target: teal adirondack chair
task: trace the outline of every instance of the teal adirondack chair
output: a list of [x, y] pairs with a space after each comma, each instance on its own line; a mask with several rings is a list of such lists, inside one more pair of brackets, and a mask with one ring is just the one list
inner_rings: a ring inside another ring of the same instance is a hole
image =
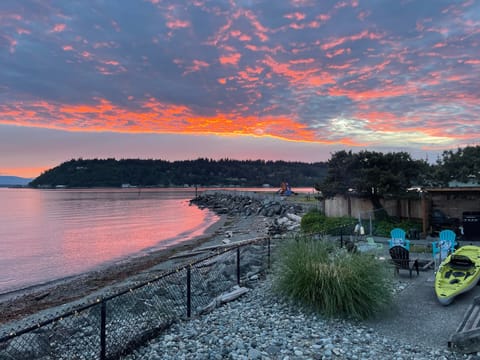
[[374, 238], [372, 237], [366, 237], [367, 243], [370, 247], [375, 248], [373, 249], [382, 250], [383, 248], [383, 244], [375, 242]]
[[393, 246], [397, 246], [399, 245], [405, 248], [409, 251], [410, 251], [410, 241], [406, 239], [406, 233], [403, 229], [399, 228], [395, 228], [390, 231], [391, 238], [389, 242], [389, 247], [392, 248]]
[[456, 240], [456, 235], [454, 231], [450, 230], [442, 230], [439, 235], [439, 240], [432, 242], [432, 252], [435, 264], [435, 268], [437, 268], [437, 260], [439, 265], [451, 252], [452, 254], [455, 250], [455, 246], [457, 245]]

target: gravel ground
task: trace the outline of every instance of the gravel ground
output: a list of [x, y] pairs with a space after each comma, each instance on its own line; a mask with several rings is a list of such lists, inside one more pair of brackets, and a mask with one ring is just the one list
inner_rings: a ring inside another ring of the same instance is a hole
[[460, 299], [449, 307], [444, 307], [436, 304], [428, 278], [429, 273], [425, 273], [416, 279], [400, 278], [397, 287], [396, 305], [387, 317], [375, 321], [358, 323], [341, 320], [328, 320], [311, 313], [303, 312], [299, 309], [273, 296], [270, 290], [270, 280], [262, 281], [245, 295], [216, 309], [211, 313], [189, 321], [177, 323], [160, 336], [128, 356], [123, 360], [150, 359], [246, 359], [407, 359], [480, 359], [476, 354], [468, 355], [458, 354], [450, 351], [447, 346], [447, 340], [453, 328], [453, 332], [463, 315], [464, 305], [468, 305], [473, 295]]
[[455, 332], [468, 308], [472, 303], [474, 298], [480, 295], [480, 285], [469, 292], [457, 297], [451, 305], [445, 307], [439, 303], [434, 292], [434, 272], [432, 270], [425, 272], [421, 272], [418, 278], [409, 279], [406, 271], [403, 275], [407, 286], [396, 298], [395, 306], [391, 313], [380, 320], [370, 324], [378, 330], [385, 334], [393, 333], [395, 337], [404, 339], [412, 344], [440, 348], [446, 348], [451, 336]]

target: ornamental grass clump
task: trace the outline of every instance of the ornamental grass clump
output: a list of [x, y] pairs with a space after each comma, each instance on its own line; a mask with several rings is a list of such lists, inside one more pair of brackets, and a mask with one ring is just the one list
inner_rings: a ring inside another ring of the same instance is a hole
[[393, 271], [388, 271], [388, 266], [370, 254], [356, 253], [350, 253], [343, 249], [339, 249], [329, 242], [305, 237], [289, 239], [279, 250], [274, 273], [275, 289], [282, 295], [322, 314], [331, 317], [343, 317], [357, 319], [364, 319], [372, 317], [380, 313], [390, 305], [392, 298], [392, 277]]

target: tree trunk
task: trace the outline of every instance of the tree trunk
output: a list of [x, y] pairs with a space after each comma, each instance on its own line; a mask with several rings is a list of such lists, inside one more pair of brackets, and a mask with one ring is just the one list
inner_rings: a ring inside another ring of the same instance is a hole
[[389, 217], [387, 212], [383, 207], [380, 202], [380, 198], [379, 197], [374, 195], [370, 197], [370, 199], [374, 209], [374, 216], [375, 220], [385, 220]]

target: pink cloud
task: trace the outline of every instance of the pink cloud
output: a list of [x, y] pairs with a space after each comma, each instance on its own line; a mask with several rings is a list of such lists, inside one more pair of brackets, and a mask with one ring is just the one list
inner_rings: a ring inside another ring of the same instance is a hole
[[254, 13], [251, 11], [244, 11], [244, 16], [249, 20], [253, 27], [255, 35], [263, 42], [265, 42], [270, 38], [266, 35], [268, 32], [268, 28], [264, 27], [258, 20]]
[[480, 65], [480, 60], [478, 59], [472, 59], [470, 60], [466, 60], [462, 62], [465, 64], [476, 65]]
[[30, 35], [31, 33], [31, 31], [27, 29], [21, 28], [17, 28], [16, 31], [17, 34], [20, 35]]
[[241, 57], [241, 54], [239, 53], [230, 53], [232, 54], [225, 55], [220, 57], [219, 60], [220, 64], [225, 65], [237, 65]]
[[56, 24], [50, 32], [59, 33], [65, 31], [66, 27], [66, 24]]
[[303, 20], [307, 17], [306, 16], [304, 13], [296, 12], [294, 13], [292, 13], [284, 15], [285, 18], [290, 19], [294, 19], [298, 21]]
[[351, 53], [351, 49], [347, 48], [345, 49], [339, 49], [332, 52], [328, 52], [326, 55], [327, 58], [331, 58], [347, 53], [345, 54], [349, 54]]
[[187, 67], [183, 74], [184, 75], [186, 75], [193, 72], [196, 72], [209, 67], [210, 65], [210, 64], [204, 61], [198, 60], [193, 60], [192, 65]]
[[324, 44], [320, 47], [324, 50], [328, 50], [332, 48], [342, 44], [348, 41], [355, 41], [364, 39], [377, 40], [382, 38], [383, 36], [379, 34], [374, 33], [367, 30], [366, 30], [354, 35], [339, 38], [331, 40], [331, 41]]
[[171, 29], [187, 28], [188, 27], [191, 25], [190, 22], [186, 21], [182, 21], [177, 19], [178, 20], [168, 21], [167, 20], [166, 26]]

